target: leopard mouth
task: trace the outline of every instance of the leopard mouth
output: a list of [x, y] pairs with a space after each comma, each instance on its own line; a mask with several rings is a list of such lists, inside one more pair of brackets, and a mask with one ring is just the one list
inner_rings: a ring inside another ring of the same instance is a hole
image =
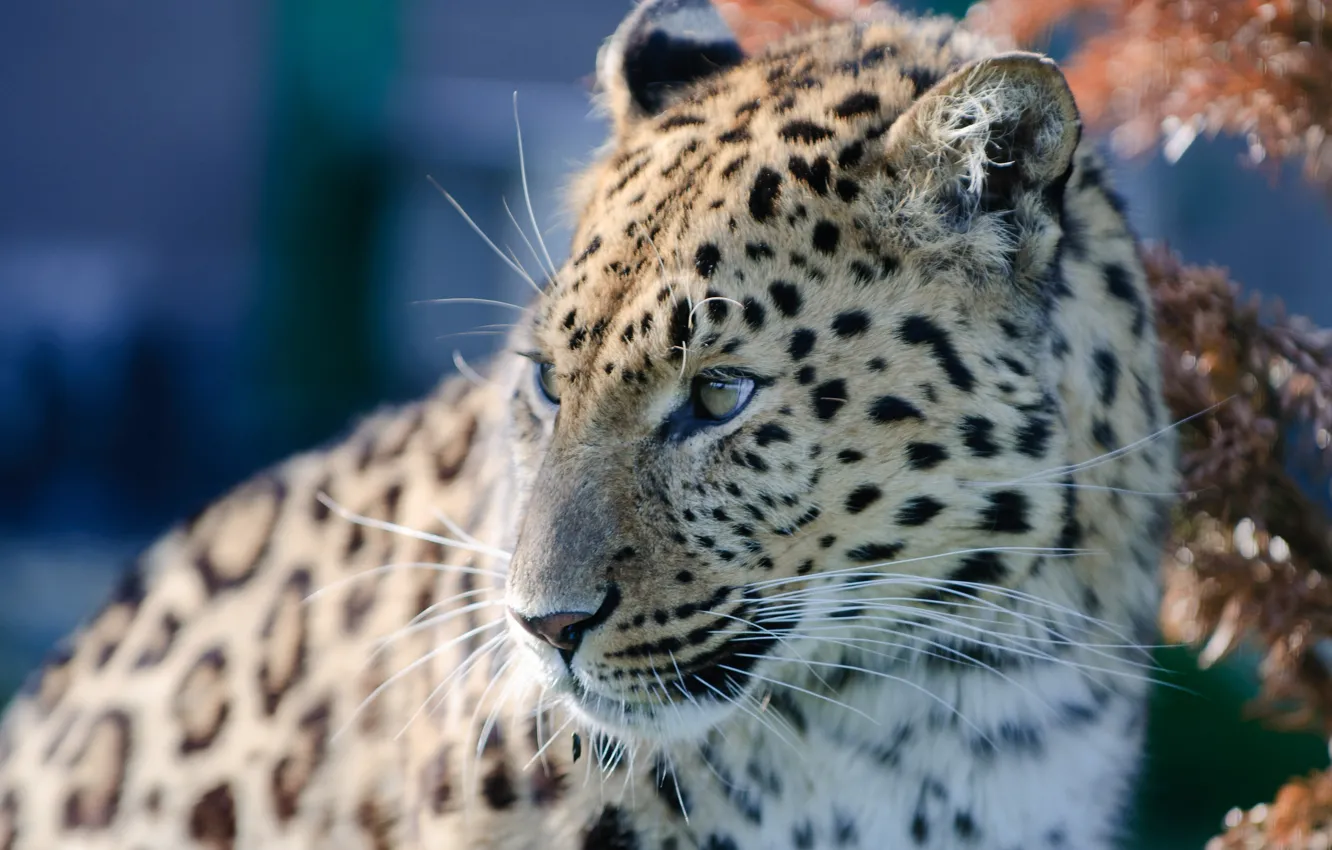
[[680, 659], [671, 654], [670, 665], [619, 669], [618, 680], [633, 683], [623, 688], [607, 687], [604, 680], [572, 667], [560, 691], [574, 712], [591, 725], [613, 734], [672, 740], [698, 737], [736, 712], [762, 677], [755, 676], [754, 669], [780, 639], [775, 631], [747, 628], [737, 631], [717, 645], [694, 656]]

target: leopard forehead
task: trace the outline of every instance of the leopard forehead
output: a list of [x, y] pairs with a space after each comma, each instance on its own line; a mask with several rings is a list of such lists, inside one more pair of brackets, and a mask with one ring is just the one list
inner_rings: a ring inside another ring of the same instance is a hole
[[[700, 356], [723, 361], [737, 354], [761, 331], [766, 314], [793, 318], [803, 305], [861, 302], [901, 291], [922, 279], [949, 275], [947, 256], [985, 262], [1009, 236], [979, 227], [962, 239], [949, 225], [947, 208], [920, 215], [918, 180], [898, 175], [882, 155], [883, 137], [922, 93], [962, 64], [988, 50], [986, 43], [945, 21], [914, 21], [910, 24], [838, 25], [789, 38], [764, 54], [695, 85], [665, 110], [623, 129], [608, 154], [576, 183], [572, 199], [580, 211], [570, 259], [538, 305], [535, 335], [566, 381], [582, 387], [643, 384], [652, 370]], [[922, 247], [940, 249], [906, 270], [899, 267]]]

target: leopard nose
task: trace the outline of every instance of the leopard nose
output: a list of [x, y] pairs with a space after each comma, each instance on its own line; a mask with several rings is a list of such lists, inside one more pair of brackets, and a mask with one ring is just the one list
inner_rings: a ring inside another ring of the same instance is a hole
[[577, 647], [586, 631], [590, 628], [591, 622], [596, 616], [596, 612], [561, 612], [543, 616], [528, 617], [511, 610], [514, 617], [527, 631], [562, 651], [569, 653], [576, 651]]

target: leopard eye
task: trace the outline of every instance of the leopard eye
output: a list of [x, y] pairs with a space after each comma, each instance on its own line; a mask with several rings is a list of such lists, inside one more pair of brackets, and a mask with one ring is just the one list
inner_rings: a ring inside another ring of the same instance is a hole
[[546, 362], [537, 362], [535, 366], [536, 384], [541, 396], [550, 403], [556, 405], [560, 404], [560, 395], [558, 382], [554, 364]]
[[718, 377], [700, 376], [694, 379], [691, 392], [691, 398], [694, 415], [700, 419], [722, 422], [728, 420], [738, 414], [746, 405], [753, 395], [755, 383], [750, 377]]

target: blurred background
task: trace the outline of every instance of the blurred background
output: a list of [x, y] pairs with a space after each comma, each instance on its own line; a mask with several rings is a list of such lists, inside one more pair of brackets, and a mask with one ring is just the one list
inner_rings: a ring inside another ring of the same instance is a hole
[[[559, 190], [605, 132], [587, 100], [596, 49], [628, 10], [628, 0], [496, 0], [480, 4], [454, 0], [113, 0], [71, 11], [56, 3], [0, 3], [0, 704], [49, 646], [94, 606], [122, 565], [160, 530], [258, 469], [291, 452], [336, 436], [359, 414], [424, 392], [455, 368], [455, 354], [474, 363], [499, 343], [485, 326], [514, 320], [506, 309], [422, 303], [453, 295], [521, 301], [525, 287], [468, 228], [426, 179], [433, 175], [498, 242], [523, 247], [501, 204], [522, 205], [511, 96], [517, 90], [536, 216], [558, 261], [567, 237]], [[1332, 224], [1325, 199], [1291, 175], [1238, 168], [1239, 144], [1197, 141], [1174, 165], [1151, 159], [1116, 165], [1140, 233], [1173, 244], [1187, 259], [1229, 266], [1235, 278], [1325, 325], [1332, 324]], [[1318, 738], [1274, 734], [1241, 717], [1254, 677], [1242, 659], [1200, 674], [1182, 649], [1162, 652], [1172, 687], [1157, 689], [1149, 774], [1135, 847], [1199, 847], [1230, 806], [1268, 800], [1286, 776], [1328, 763]], [[957, 0], [928, 8], [958, 14], [967, 4]]]

